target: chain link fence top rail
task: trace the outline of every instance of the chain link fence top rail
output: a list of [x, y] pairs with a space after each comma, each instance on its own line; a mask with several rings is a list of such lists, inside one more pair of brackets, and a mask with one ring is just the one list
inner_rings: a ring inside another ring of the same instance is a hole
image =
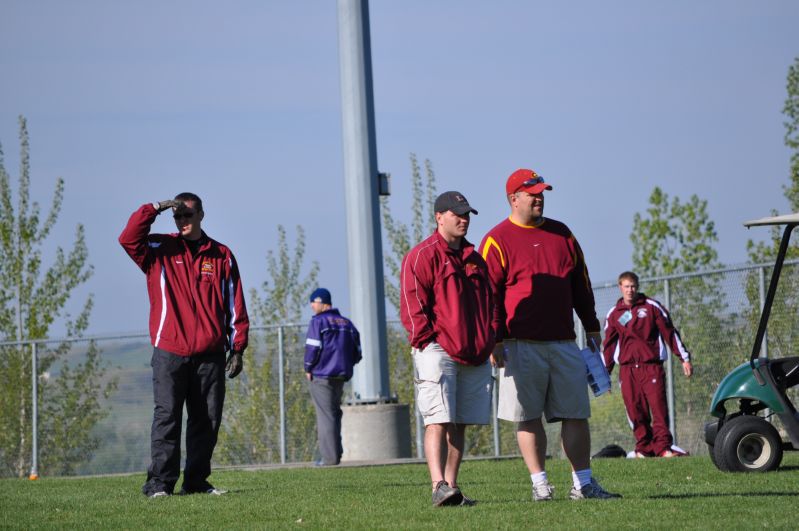
[[[79, 475], [145, 471], [148, 466], [153, 405], [150, 361], [153, 349], [146, 334], [37, 342], [38, 465], [40, 475]], [[674, 363], [674, 424], [677, 444], [693, 454], [707, 454], [701, 428], [708, 419], [709, 401], [722, 378], [733, 368], [749, 359], [762, 301], [764, 283], [769, 283], [770, 266], [750, 266], [707, 273], [641, 280], [641, 291], [665, 304], [694, 359], [695, 376], [685, 379], [678, 363]], [[303, 366], [305, 323], [253, 328], [242, 375], [228, 382], [222, 426], [213, 461], [218, 465], [243, 465], [311, 461], [317, 458], [315, 412], [308, 393]], [[32, 341], [0, 343], [0, 476], [24, 476], [31, 470], [33, 446]], [[786, 263], [763, 351], [773, 358], [794, 355], [799, 327], [799, 265], [794, 261]], [[613, 393], [592, 400], [592, 454], [608, 444], [618, 444], [629, 451], [635, 447], [614, 371]], [[387, 323], [391, 393], [415, 410], [410, 351], [404, 331], [397, 321]], [[500, 421], [497, 449], [491, 425], [467, 429], [467, 455], [516, 455], [515, 425]], [[601, 321], [620, 296], [615, 281], [595, 286], [596, 309]], [[548, 425], [549, 453], [560, 458], [559, 425]], [[412, 455], [417, 455], [416, 420], [411, 414]], [[791, 398], [796, 403], [798, 397], [795, 389]], [[348, 385], [344, 400], [352, 393]]]

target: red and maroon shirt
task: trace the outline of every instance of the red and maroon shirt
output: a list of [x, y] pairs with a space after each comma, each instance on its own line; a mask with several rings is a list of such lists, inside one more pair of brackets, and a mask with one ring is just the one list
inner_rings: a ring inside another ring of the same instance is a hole
[[145, 204], [132, 214], [119, 239], [121, 245], [146, 276], [150, 305], [149, 328], [153, 346], [177, 355], [184, 356], [207, 353], [224, 352], [230, 349], [240, 352], [247, 348], [249, 323], [238, 269], [234, 256], [226, 246], [209, 238], [203, 232], [203, 242], [194, 255], [179, 234], [150, 234], [150, 228], [159, 213], [151, 204]]
[[575, 339], [573, 310], [576, 312], [587, 332], [599, 332], [600, 326], [595, 311], [595, 303], [589, 275], [580, 246], [566, 225], [546, 217], [536, 226], [527, 226], [516, 224], [508, 218], [489, 231], [481, 242], [481, 254], [487, 263], [492, 285], [497, 297], [501, 323], [497, 340], [508, 338], [547, 341]]

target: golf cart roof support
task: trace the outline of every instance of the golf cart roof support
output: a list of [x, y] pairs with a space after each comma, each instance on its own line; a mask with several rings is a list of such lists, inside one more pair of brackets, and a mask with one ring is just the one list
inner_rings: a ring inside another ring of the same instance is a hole
[[791, 233], [796, 226], [799, 225], [799, 213], [789, 215], [767, 218], [751, 221], [744, 224], [748, 227], [758, 225], [773, 225], [786, 223], [782, 238], [770, 281], [769, 287], [763, 307], [759, 324], [750, 358], [750, 365], [760, 385], [765, 384], [755, 365], [755, 359], [758, 358], [761, 348], [762, 341], [766, 331], [770, 314], [783, 264], [787, 251]]

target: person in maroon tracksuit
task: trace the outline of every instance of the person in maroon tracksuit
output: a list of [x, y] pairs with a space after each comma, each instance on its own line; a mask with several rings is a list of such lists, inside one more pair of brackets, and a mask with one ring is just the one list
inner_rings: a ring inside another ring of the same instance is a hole
[[690, 355], [672, 322], [667, 310], [661, 303], [638, 292], [639, 280], [635, 273], [627, 271], [619, 276], [619, 288], [622, 296], [614, 307], [607, 313], [603, 349], [605, 364], [610, 374], [615, 364], [620, 366], [619, 373], [622, 395], [636, 441], [636, 457], [658, 456], [663, 457], [674, 457], [683, 453], [672, 448], [673, 438], [670, 432], [666, 395], [664, 363], [668, 357], [667, 345], [681, 361], [685, 377], [691, 377], [693, 370]]
[[465, 427], [469, 424], [488, 424], [491, 416], [492, 372], [488, 359], [494, 346], [498, 317], [485, 262], [465, 236], [468, 230], [471, 213], [477, 214], [461, 193], [450, 191], [439, 195], [434, 206], [437, 230], [407, 253], [402, 261], [400, 280], [400, 315], [412, 348], [417, 406], [425, 425], [424, 448], [432, 484], [432, 502], [434, 506], [451, 505], [473, 505], [474, 501], [463, 495], [457, 483], [459, 468], [463, 456]]
[[[249, 323], [238, 269], [234, 256], [226, 246], [208, 237], [201, 228], [204, 213], [201, 199], [193, 193], [181, 193], [172, 200], [145, 204], [132, 214], [119, 239], [121, 245], [146, 276], [150, 307], [149, 325], [153, 351], [151, 363], [153, 371], [154, 413], [151, 435], [151, 462], [142, 492], [151, 498], [171, 495], [180, 474], [180, 448], [182, 413], [185, 401], [187, 411], [186, 458], [181, 494], [203, 493], [224, 494], [207, 482], [211, 472], [211, 459], [220, 426], [225, 392], [225, 371], [233, 379], [243, 368], [242, 353], [247, 348]], [[172, 212], [178, 232], [171, 234], [151, 234], [150, 229], [159, 214], [165, 211]]]

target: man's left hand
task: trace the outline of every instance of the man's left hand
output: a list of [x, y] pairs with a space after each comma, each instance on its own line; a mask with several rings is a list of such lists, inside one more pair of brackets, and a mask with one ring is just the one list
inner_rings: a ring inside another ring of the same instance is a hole
[[308, 372], [305, 373], [306, 378], [308, 381], [312, 381], [313, 378], [312, 373]]
[[239, 375], [243, 368], [243, 357], [241, 352], [231, 351], [227, 359], [225, 371], [228, 373], [228, 378], [232, 379]]
[[587, 332], [586, 337], [587, 335], [587, 344], [592, 352], [598, 352], [601, 348], [601, 335], [599, 331], [594, 332]]
[[683, 361], [682, 363], [683, 371], [686, 377], [690, 378], [693, 372], [693, 368], [691, 362], [689, 361]]

